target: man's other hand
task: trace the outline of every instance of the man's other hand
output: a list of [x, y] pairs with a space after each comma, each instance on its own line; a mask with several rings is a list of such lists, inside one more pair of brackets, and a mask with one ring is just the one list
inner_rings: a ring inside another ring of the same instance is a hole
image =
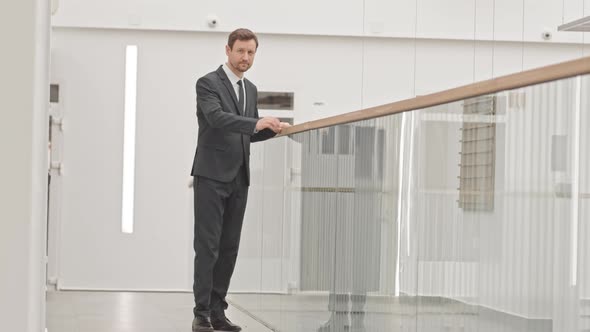
[[260, 119], [259, 119], [256, 125], [256, 131], [260, 131], [267, 128], [270, 129], [276, 133], [280, 133], [281, 129], [281, 123], [277, 118], [273, 117], [264, 117]]

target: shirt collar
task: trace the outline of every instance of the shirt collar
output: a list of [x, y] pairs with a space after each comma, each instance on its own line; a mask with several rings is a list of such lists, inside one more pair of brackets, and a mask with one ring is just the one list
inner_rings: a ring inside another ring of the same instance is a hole
[[[238, 76], [237, 77], [225, 62], [224, 65], [222, 67], [226, 74], [229, 80], [235, 85], [240, 79]], [[242, 81], [244, 78], [246, 77], [242, 77]]]

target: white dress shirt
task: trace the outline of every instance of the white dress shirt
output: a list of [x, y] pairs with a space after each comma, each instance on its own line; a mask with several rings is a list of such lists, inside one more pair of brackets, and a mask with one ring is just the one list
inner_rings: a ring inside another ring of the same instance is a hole
[[242, 110], [242, 114], [245, 114], [246, 99], [245, 84], [242, 76], [242, 79], [235, 75], [226, 63], [223, 65], [223, 69], [233, 86], [235, 94], [236, 94], [236, 98], [239, 98], [239, 90], [240, 86], [238, 85], [238, 81], [242, 80], [242, 87], [244, 94], [244, 101], [243, 106], [244, 104], [244, 109]]

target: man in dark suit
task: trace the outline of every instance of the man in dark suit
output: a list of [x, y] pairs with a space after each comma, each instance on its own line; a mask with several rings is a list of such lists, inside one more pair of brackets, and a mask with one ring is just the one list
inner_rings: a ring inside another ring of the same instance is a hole
[[230, 33], [226, 47], [227, 62], [216, 70], [200, 78], [196, 85], [197, 100], [198, 140], [192, 171], [194, 178], [195, 233], [194, 240], [195, 259], [194, 264], [194, 281], [193, 290], [195, 299], [194, 316], [192, 327], [193, 332], [231, 331], [239, 331], [242, 329], [228, 320], [224, 313], [228, 305], [225, 299], [236, 261], [250, 180], [249, 167], [250, 143], [265, 140], [274, 136], [288, 125], [272, 117], [259, 118], [257, 106], [257, 87], [244, 77], [244, 73], [252, 66], [258, 46], [258, 39], [252, 31], [245, 29], [239, 29]]

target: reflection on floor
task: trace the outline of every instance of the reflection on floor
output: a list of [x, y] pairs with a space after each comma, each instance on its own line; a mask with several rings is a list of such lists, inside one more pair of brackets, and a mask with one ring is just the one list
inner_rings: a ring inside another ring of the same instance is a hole
[[[313, 294], [283, 295], [274, 294], [231, 294], [228, 298], [230, 305], [227, 313], [231, 320], [243, 327], [243, 332], [268, 332], [273, 330], [283, 332], [390, 332], [395, 331], [410, 332], [472, 332], [552, 332], [552, 321], [548, 319], [525, 319], [476, 306], [472, 306], [459, 302], [440, 298], [384, 297], [368, 297], [361, 313], [332, 314], [328, 309], [328, 296]], [[47, 298], [47, 322], [48, 332], [191, 332], [193, 298], [191, 293], [103, 292], [49, 292]], [[582, 301], [578, 331], [590, 331], [590, 302]]]
[[320, 295], [231, 294], [231, 300], [233, 305], [249, 312], [279, 332], [365, 332], [417, 331], [424, 332], [465, 332], [469, 331], [490, 332], [539, 332], [552, 331], [551, 320], [534, 320], [520, 318], [479, 307], [470, 306], [456, 301], [445, 300], [440, 298], [423, 298], [399, 297], [371, 297], [367, 299], [364, 313], [332, 314], [328, 311], [328, 296]]
[[[193, 297], [191, 293], [158, 293], [136, 292], [78, 292], [68, 291], [64, 292], [47, 292], [47, 332], [191, 332]], [[230, 306], [227, 312], [228, 317], [233, 321], [242, 326], [244, 332], [266, 332], [271, 331], [261, 324], [236, 308]]]

